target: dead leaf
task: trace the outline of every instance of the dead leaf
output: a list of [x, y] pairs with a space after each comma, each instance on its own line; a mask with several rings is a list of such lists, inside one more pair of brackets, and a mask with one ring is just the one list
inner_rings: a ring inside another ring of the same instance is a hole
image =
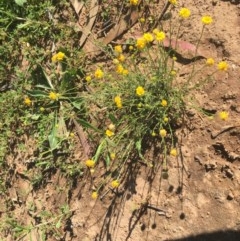
[[80, 47], [82, 47], [82, 46], [90, 34], [93, 27], [94, 23], [95, 22], [99, 7], [98, 2], [97, 0], [92, 0], [91, 3], [89, 16], [89, 20], [86, 26], [82, 29], [81, 28], [82, 35], [79, 42]]
[[74, 9], [78, 16], [80, 13], [80, 12], [84, 5], [84, 2], [79, 0], [70, 0], [71, 3], [74, 8]]

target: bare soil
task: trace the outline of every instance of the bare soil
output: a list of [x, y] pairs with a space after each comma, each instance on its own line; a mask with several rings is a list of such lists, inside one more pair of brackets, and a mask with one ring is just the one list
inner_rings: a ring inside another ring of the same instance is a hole
[[[53, 174], [50, 181], [44, 184], [44, 188], [33, 191], [27, 179], [20, 175], [16, 175], [9, 193], [10, 197], [14, 202], [14, 212], [25, 224], [35, 223], [39, 211], [50, 210], [53, 214], [63, 205], [67, 203], [73, 212], [65, 224], [60, 233], [61, 238], [51, 238], [46, 240], [87, 241], [118, 241], [191, 240], [240, 240], [240, 63], [240, 4], [238, 0], [233, 1], [209, 0], [188, 0], [179, 2], [190, 9], [193, 15], [192, 20], [183, 26], [183, 34], [180, 39], [191, 42], [196, 40], [200, 33], [201, 25], [200, 16], [208, 14], [214, 18], [213, 24], [206, 27], [200, 44], [206, 50], [204, 58], [213, 57], [217, 61], [226, 60], [229, 64], [229, 71], [217, 73], [214, 81], [208, 84], [200, 91], [196, 91], [197, 104], [212, 114], [225, 110], [229, 112], [229, 119], [225, 122], [217, 118], [211, 119], [193, 109], [189, 111], [189, 123], [178, 130], [178, 146], [181, 151], [178, 160], [169, 156], [168, 163], [169, 167], [168, 178], [164, 180], [161, 169], [157, 165], [155, 169], [144, 166], [129, 165], [129, 173], [127, 182], [123, 184], [116, 193], [110, 190], [104, 197], [93, 200], [91, 196], [92, 185], [96, 177], [85, 179], [79, 179], [70, 184], [59, 172]], [[183, 77], [191, 71], [188, 64], [178, 63], [179, 70]], [[37, 229], [32, 236], [33, 241], [41, 240], [41, 232]], [[36, 208], [29, 213], [29, 206], [32, 202]], [[196, 65], [204, 63], [205, 59], [201, 59], [196, 61]], [[9, 236], [2, 239], [10, 241], [15, 239]], [[148, 155], [154, 156], [151, 150]], [[3, 199], [0, 206], [4, 207]], [[5, 210], [0, 210], [2, 214]], [[26, 238], [21, 240], [30, 240]]]

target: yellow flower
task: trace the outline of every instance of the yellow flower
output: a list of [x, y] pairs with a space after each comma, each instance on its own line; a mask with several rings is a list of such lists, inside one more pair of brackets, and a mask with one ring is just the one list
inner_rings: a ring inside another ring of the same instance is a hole
[[116, 67], [116, 71], [118, 74], [122, 74], [124, 70], [123, 66], [120, 64], [119, 63]]
[[181, 8], [179, 12], [179, 16], [185, 19], [189, 18], [190, 14], [191, 16], [191, 11], [187, 8]]
[[161, 102], [161, 105], [164, 107], [166, 107], [168, 103], [167, 102], [164, 98]]
[[94, 76], [95, 74], [95, 78], [99, 79], [103, 78], [104, 74], [102, 70], [98, 68], [95, 72]]
[[168, 132], [164, 129], [160, 129], [159, 132], [160, 136], [164, 138], [165, 136], [166, 138], [167, 133]]
[[60, 94], [58, 93], [52, 92], [52, 90], [49, 94], [49, 98], [52, 100], [57, 100], [59, 98]]
[[145, 48], [146, 44], [146, 40], [142, 37], [142, 38], [137, 39], [136, 46], [138, 49], [142, 49]]
[[164, 40], [165, 38], [166, 37], [164, 32], [163, 31], [159, 31], [161, 32], [156, 33], [155, 37], [158, 42], [159, 40], [159, 42]]
[[213, 58], [208, 58], [206, 61], [206, 65], [210, 66], [214, 65], [215, 62]]
[[120, 96], [116, 96], [114, 99], [114, 101], [116, 105], [118, 108], [122, 108], [122, 101]]
[[117, 55], [122, 53], [122, 49], [121, 45], [116, 45], [114, 48], [114, 50]]
[[113, 180], [111, 183], [112, 188], [116, 188], [119, 187], [120, 184], [118, 180]]
[[178, 4], [177, 3], [177, 0], [169, 0], [170, 3], [174, 5]]
[[70, 137], [74, 137], [75, 135], [72, 131], [69, 135]]
[[142, 86], [138, 86], [136, 89], [136, 94], [139, 96], [143, 96], [145, 92], [144, 88]]
[[139, 19], [140, 23], [144, 23], [145, 22], [145, 18], [141, 18]]
[[110, 157], [112, 161], [115, 160], [116, 156], [116, 154], [114, 153], [110, 153]]
[[153, 41], [154, 39], [152, 34], [150, 33], [144, 33], [143, 37], [147, 43], [149, 43]]
[[168, 117], [164, 117], [163, 121], [166, 123], [170, 120], [169, 119]]
[[228, 66], [227, 62], [223, 61], [222, 61], [218, 63], [218, 69], [222, 71], [227, 71], [228, 67]]
[[33, 103], [32, 102], [29, 97], [26, 97], [24, 100], [24, 104], [28, 106], [29, 106]]
[[95, 190], [94, 193], [93, 191], [91, 195], [92, 199], [97, 199], [98, 198], [98, 194]]
[[177, 156], [177, 152], [176, 148], [172, 148], [174, 149], [171, 149], [170, 154], [171, 155], [175, 157]]
[[157, 135], [153, 130], [151, 134], [154, 138], [156, 135]]
[[221, 111], [220, 113], [219, 111], [219, 118], [224, 121], [226, 121], [228, 118], [229, 117], [229, 113], [225, 111]]
[[173, 70], [169, 73], [173, 76], [177, 75], [176, 74], [176, 71], [174, 70]]
[[135, 48], [131, 45], [129, 47], [130, 52], [131, 51]]
[[108, 137], [110, 137], [114, 135], [114, 132], [108, 129], [107, 129], [105, 133]]
[[174, 60], [172, 61], [177, 61], [177, 57], [174, 56], [172, 59]]
[[62, 61], [65, 57], [65, 54], [62, 52], [58, 52], [58, 53], [52, 56], [52, 62]]
[[208, 25], [212, 23], [213, 20], [211, 16], [203, 16], [201, 20], [203, 21], [201, 22], [205, 25]]
[[92, 81], [91, 80], [91, 75], [90, 77], [89, 75], [85, 77], [85, 80], [88, 82]]
[[40, 107], [40, 111], [42, 112], [46, 109], [44, 107]]
[[126, 57], [122, 54], [121, 53], [118, 57], [118, 59], [120, 62], [124, 62], [125, 58]]
[[124, 75], [128, 75], [129, 71], [126, 69], [124, 69], [122, 73]]
[[138, 0], [130, 0], [130, 4], [135, 6], [138, 5]]
[[154, 33], [155, 35], [160, 32], [159, 29], [155, 28], [153, 31], [153, 35]]
[[119, 64], [119, 60], [115, 58], [114, 60], [113, 58], [113, 63], [115, 64]]
[[88, 159], [85, 163], [86, 166], [90, 168], [93, 168], [95, 165], [95, 161], [91, 159]]

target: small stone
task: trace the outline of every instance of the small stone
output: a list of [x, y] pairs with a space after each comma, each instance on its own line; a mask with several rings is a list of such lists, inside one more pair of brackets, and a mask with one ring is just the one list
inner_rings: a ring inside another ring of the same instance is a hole
[[207, 172], [213, 170], [214, 170], [218, 167], [217, 166], [216, 162], [210, 161], [208, 161], [210, 162], [204, 165]]
[[227, 200], [233, 200], [234, 198], [234, 196], [232, 192], [230, 190], [227, 196]]

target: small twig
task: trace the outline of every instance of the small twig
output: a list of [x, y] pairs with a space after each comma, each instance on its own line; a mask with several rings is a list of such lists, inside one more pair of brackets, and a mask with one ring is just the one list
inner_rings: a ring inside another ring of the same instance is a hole
[[237, 125], [233, 126], [229, 126], [223, 127], [223, 129], [219, 132], [215, 133], [217, 132], [211, 134], [212, 139], [214, 139], [220, 135], [235, 128], [240, 127], [240, 125]]
[[170, 5], [171, 5], [169, 1], [165, 4], [165, 5], [162, 11], [157, 20], [157, 22], [156, 20], [153, 26], [153, 28], [156, 28], [158, 24], [163, 18]]
[[73, 117], [72, 119], [74, 124], [76, 128], [77, 133], [80, 140], [81, 144], [83, 148], [84, 154], [86, 159], [90, 159], [89, 158], [91, 152], [91, 148], [85, 135], [83, 129]]
[[147, 205], [146, 207], [155, 211], [160, 215], [166, 215], [166, 211], [163, 210], [159, 208], [155, 207], [151, 205]]

